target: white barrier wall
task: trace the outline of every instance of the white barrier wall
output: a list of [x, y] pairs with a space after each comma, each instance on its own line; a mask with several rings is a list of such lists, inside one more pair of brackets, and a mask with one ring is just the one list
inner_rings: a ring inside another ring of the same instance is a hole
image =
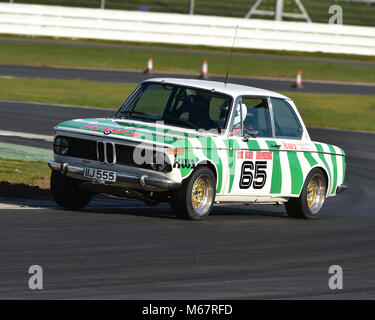
[[375, 55], [375, 28], [368, 27], [337, 25], [297, 22], [282, 22], [262, 20], [178, 14], [79, 8], [53, 6], [31, 5], [0, 3], [0, 33], [10, 34], [97, 39], [167, 43], [231, 47], [236, 26], [239, 25], [235, 47], [249, 48], [304, 51], [309, 52], [324, 52], [369, 55]]

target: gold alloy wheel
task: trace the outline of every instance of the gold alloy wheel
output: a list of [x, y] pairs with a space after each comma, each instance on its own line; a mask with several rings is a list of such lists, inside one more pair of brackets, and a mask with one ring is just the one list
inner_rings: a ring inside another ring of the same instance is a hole
[[307, 193], [308, 191], [307, 201], [309, 208], [312, 208], [316, 200], [317, 194], [317, 183], [315, 179], [313, 179], [309, 182]]
[[322, 207], [324, 203], [326, 191], [326, 188], [323, 180], [321, 176], [319, 175], [314, 175], [309, 182], [307, 189], [307, 204], [312, 214], [318, 214]]
[[210, 176], [204, 174], [198, 177], [193, 184], [191, 198], [193, 209], [200, 215], [204, 215], [209, 209], [213, 201], [213, 185]]

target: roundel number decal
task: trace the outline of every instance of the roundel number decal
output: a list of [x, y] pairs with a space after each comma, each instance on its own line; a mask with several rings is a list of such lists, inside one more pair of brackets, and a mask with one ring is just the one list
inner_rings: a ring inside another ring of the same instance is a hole
[[241, 174], [239, 184], [240, 189], [249, 189], [252, 185], [253, 189], [262, 189], [266, 183], [267, 175], [266, 171], [267, 167], [267, 161], [244, 161], [242, 165]]

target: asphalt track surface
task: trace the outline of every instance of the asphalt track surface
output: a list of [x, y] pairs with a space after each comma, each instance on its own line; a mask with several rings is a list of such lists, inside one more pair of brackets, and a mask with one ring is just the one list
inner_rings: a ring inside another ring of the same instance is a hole
[[[0, 65], [0, 76], [37, 78], [58, 79], [72, 80], [77, 79], [117, 83], [138, 83], [146, 79], [156, 77], [198, 78], [199, 75], [185, 74], [179, 74], [155, 72], [150, 74], [145, 74], [138, 71], [128, 71], [101, 69], [70, 68], [56, 67], [31, 66], [9, 65]], [[343, 83], [324, 81], [304, 81], [304, 86], [301, 90], [293, 87], [293, 79], [262, 78], [240, 77], [229, 76], [229, 82], [256, 87], [258, 87], [274, 91], [308, 92], [313, 93], [361, 94], [366, 95], [375, 95], [375, 85], [368, 84]], [[224, 76], [210, 76], [210, 80], [217, 81], [224, 81]]]
[[[375, 159], [375, 134], [321, 129], [309, 129], [312, 139], [341, 146], [348, 154], [346, 184], [350, 187], [345, 193], [326, 202], [324, 215], [317, 221], [298, 220], [289, 218], [282, 207], [253, 205], [216, 206], [208, 219], [201, 222], [177, 220], [166, 205], [148, 207], [137, 201], [97, 198], [84, 210], [76, 212], [59, 209], [49, 200], [24, 201], [19, 199], [1, 199], [0, 207], [0, 298], [48, 298], [65, 299], [69, 298], [173, 299], [180, 299], [317, 298], [338, 299], [375, 298], [375, 206], [374, 191], [375, 171], [373, 164]], [[111, 111], [79, 108], [56, 107], [34, 104], [0, 102], [0, 129], [51, 135], [53, 125], [67, 118], [95, 117], [111, 115]], [[44, 273], [44, 289], [39, 291], [28, 290], [28, 267], [35, 264], [42, 265]], [[328, 288], [328, 268], [332, 265], [341, 265], [344, 273], [344, 289], [333, 291]], [[14, 138], [27, 145], [29, 140]]]

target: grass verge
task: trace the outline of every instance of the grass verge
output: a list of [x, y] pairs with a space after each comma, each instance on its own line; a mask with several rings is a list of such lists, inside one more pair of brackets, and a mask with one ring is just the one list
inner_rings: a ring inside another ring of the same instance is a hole
[[[48, 103], [55, 103], [71, 105], [79, 105], [117, 109], [134, 88], [136, 84], [118, 84], [86, 81], [80, 80], [62, 80], [15, 78], [8, 79], [0, 78], [0, 99], [24, 101], [34, 101]], [[313, 126], [327, 128], [335, 128], [351, 130], [371, 131], [375, 131], [375, 96], [357, 95], [350, 95], [284, 92], [284, 94], [288, 96], [294, 100], [307, 126]]]
[[[202, 59], [208, 59], [209, 70], [210, 74], [218, 74], [222, 75], [226, 73], [228, 55], [207, 55], [199, 53], [161, 52], [156, 50], [145, 50], [141, 48], [125, 48], [89, 47], [66, 44], [57, 45], [48, 43], [16, 43], [0, 42], [0, 64], [46, 65], [80, 67], [128, 69], [144, 70], [149, 56], [153, 57], [155, 71], [186, 72], [200, 74]], [[294, 77], [297, 70], [303, 70], [304, 79], [329, 80], [375, 83], [375, 67], [369, 66], [340, 64], [326, 61], [317, 61], [270, 59], [260, 56], [237, 56], [233, 58], [230, 71], [232, 75], [255, 77], [285, 77], [290, 78]], [[287, 51], [283, 55], [288, 56]]]
[[350, 130], [369, 131], [375, 132], [375, 96], [357, 95], [324, 94], [308, 93], [304, 93], [284, 92], [285, 95], [293, 99], [297, 106], [306, 125], [325, 128], [334, 128]]
[[18, 198], [50, 198], [49, 184], [50, 178], [50, 170], [45, 162], [41, 161], [26, 161], [0, 158], [0, 197], [11, 198], [13, 197]]
[[[112, 47], [120, 49], [135, 47], [146, 51], [151, 50], [156, 50], [156, 51], [174, 49], [190, 52], [198, 52], [202, 51], [220, 55], [225, 54], [229, 55], [229, 50], [227, 47], [213, 46], [195, 45], [164, 43], [142, 42], [129, 41], [94, 39], [82, 39], [59, 37], [59, 38], [47, 36], [31, 36], [25, 35], [3, 34], [0, 38], [0, 44], [3, 42], [13, 42], [35, 43], [61, 45], [88, 46], [86, 47], [95, 46]], [[351, 61], [375, 62], [375, 56], [348, 54], [317, 52], [308, 52], [288, 50], [254, 49], [256, 48], [237, 48], [233, 48], [233, 53], [267, 56], [286, 56], [290, 58], [317, 59], [329, 59]]]
[[49, 188], [49, 184], [50, 170], [46, 162], [42, 161], [26, 161], [10, 159], [6, 159], [0, 158], [0, 182], [8, 182], [12, 184], [23, 184], [31, 186], [39, 186], [40, 188], [47, 189]]

